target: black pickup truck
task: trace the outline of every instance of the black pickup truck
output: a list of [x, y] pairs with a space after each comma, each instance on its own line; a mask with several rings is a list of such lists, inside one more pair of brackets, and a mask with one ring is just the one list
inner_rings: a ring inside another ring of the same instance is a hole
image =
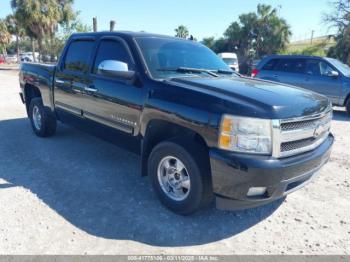
[[210, 204], [215, 197], [217, 207], [221, 209], [242, 209], [266, 204], [280, 198], [302, 187], [312, 179], [329, 159], [334, 138], [330, 132], [332, 109], [330, 101], [324, 96], [298, 88], [266, 81], [251, 79], [236, 74], [213, 52], [201, 44], [188, 40], [152, 34], [127, 32], [102, 32], [71, 35], [56, 66], [23, 63], [20, 73], [21, 98], [26, 107], [35, 134], [42, 138], [55, 134], [57, 120], [79, 128], [140, 154], [140, 174], [150, 176], [155, 191], [163, 204], [178, 214], [190, 214]]

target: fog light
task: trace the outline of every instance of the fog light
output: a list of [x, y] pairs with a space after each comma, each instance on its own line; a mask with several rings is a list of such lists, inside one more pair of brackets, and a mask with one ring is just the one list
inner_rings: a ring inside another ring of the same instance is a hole
[[253, 187], [251, 188], [250, 188], [247, 194], [248, 197], [251, 197], [262, 196], [267, 192], [267, 188], [265, 187]]

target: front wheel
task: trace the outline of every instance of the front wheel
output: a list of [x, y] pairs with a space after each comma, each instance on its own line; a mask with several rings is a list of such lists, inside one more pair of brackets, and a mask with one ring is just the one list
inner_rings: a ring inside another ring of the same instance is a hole
[[209, 171], [208, 162], [203, 159], [198, 158], [205, 155], [195, 150], [202, 150], [194, 145], [184, 146], [178, 143], [169, 141], [158, 144], [153, 150], [149, 158], [148, 167], [148, 171], [151, 178], [153, 187], [161, 202], [168, 208], [174, 212], [180, 214], [185, 215], [193, 213], [198, 210], [207, 206], [210, 202], [212, 198], [212, 189]]

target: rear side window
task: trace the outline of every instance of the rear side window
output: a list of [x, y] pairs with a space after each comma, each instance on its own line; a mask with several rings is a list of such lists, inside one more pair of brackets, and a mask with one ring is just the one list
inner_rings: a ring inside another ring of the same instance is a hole
[[276, 66], [274, 70], [276, 71], [292, 73], [305, 73], [306, 63], [307, 62], [303, 59], [280, 59], [279, 63]]
[[133, 64], [130, 57], [128, 52], [124, 45], [120, 41], [114, 40], [102, 40], [100, 43], [95, 60], [93, 72], [96, 74], [98, 70], [98, 65], [99, 67], [100, 63], [106, 60], [115, 60], [123, 62], [128, 64], [128, 68], [133, 71]]
[[266, 63], [263, 67], [262, 70], [267, 70], [269, 71], [274, 70], [274, 69], [276, 65], [279, 61], [279, 59], [272, 59]]
[[89, 68], [89, 63], [91, 55], [93, 50], [94, 42], [92, 41], [84, 41], [78, 40], [80, 41], [75, 41], [71, 43], [68, 49], [65, 60], [64, 67], [65, 69], [75, 71], [83, 72], [87, 72]]

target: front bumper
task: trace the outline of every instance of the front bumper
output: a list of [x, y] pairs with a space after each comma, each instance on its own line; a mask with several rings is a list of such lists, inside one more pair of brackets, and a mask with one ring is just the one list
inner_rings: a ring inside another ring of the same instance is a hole
[[[313, 179], [324, 164], [328, 162], [334, 140], [333, 134], [330, 134], [323, 144], [314, 150], [309, 152], [287, 158], [277, 159], [270, 156], [261, 156], [235, 153], [216, 149], [210, 150], [210, 158], [213, 188], [216, 198], [216, 205], [218, 209], [233, 210], [250, 208], [263, 205], [274, 201], [281, 198], [294, 191], [304, 186]], [[249, 189], [254, 187], [266, 187], [268, 191], [264, 194], [259, 196], [249, 197], [248, 194]]]

